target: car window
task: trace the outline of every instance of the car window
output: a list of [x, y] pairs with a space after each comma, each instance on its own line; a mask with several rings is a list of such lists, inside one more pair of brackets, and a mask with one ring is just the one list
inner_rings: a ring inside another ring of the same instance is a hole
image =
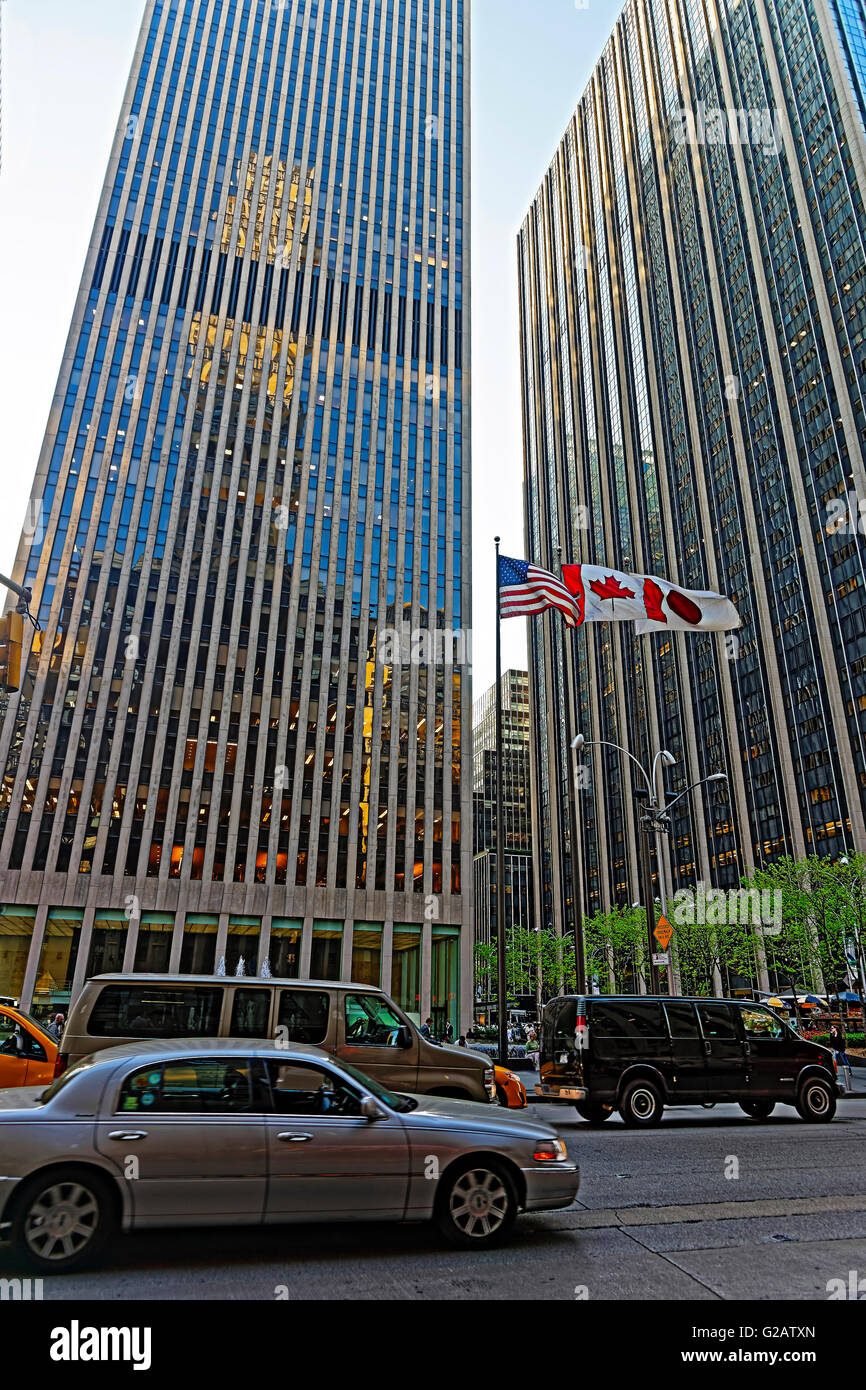
[[665, 1002], [664, 1007], [667, 1015], [672, 1038], [687, 1039], [699, 1039], [700, 1035], [697, 1016], [694, 1005], [685, 1001]]
[[223, 994], [223, 987], [164, 987], [153, 985], [105, 985], [91, 1010], [87, 1031], [92, 1036], [159, 1038], [186, 1037], [214, 1037], [218, 1035]]
[[377, 995], [346, 995], [346, 1041], [354, 1046], [398, 1047], [403, 1021], [383, 998]]
[[122, 1085], [117, 1110], [124, 1113], [185, 1114], [244, 1113], [263, 1106], [253, 1104], [252, 1063], [246, 1058], [223, 1057], [216, 1059], [180, 1059], [139, 1069], [128, 1076]]
[[264, 1064], [271, 1086], [273, 1113], [283, 1115], [360, 1117], [361, 1094], [332, 1073], [320, 1068], [292, 1061], [269, 1061]]
[[708, 1039], [729, 1040], [738, 1040], [738, 1036], [734, 1012], [728, 1005], [712, 1003], [698, 1003], [697, 1008], [701, 1023], [704, 1037]]
[[234, 994], [229, 1032], [230, 1037], [264, 1039], [268, 1037], [268, 1029], [272, 990], [266, 988], [239, 988], [234, 990]]
[[280, 992], [279, 1010], [277, 1019], [278, 1035], [281, 1040], [316, 1045], [325, 1041], [328, 1031], [329, 1009], [329, 994], [322, 992], [288, 989]]
[[770, 1011], [763, 1008], [748, 1006], [742, 1006], [740, 1012], [746, 1034], [751, 1037], [779, 1040], [786, 1036], [786, 1031], [781, 1021]]
[[611, 1004], [597, 998], [592, 1001], [590, 1017], [590, 1031], [597, 1037], [622, 1037], [639, 1039], [650, 1038], [667, 1038], [661, 1003], [636, 1003], [620, 1001]]

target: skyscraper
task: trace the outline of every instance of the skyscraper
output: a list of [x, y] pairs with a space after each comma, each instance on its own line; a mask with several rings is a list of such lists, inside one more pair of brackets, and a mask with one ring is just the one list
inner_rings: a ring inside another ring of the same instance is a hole
[[469, 305], [468, 16], [458, 0], [147, 0], [14, 575], [32, 586], [41, 624], [22, 689], [6, 706], [0, 736], [0, 992], [61, 1006], [89, 975], [110, 968], [246, 971], [379, 982], [416, 1015], [436, 1004], [458, 1028], [471, 976], [471, 699], [464, 647], [449, 661], [449, 643], [394, 644], [392, 633], [469, 629], [468, 426]]
[[535, 924], [533, 892], [530, 779], [530, 720], [528, 676], [525, 671], [509, 670], [503, 674], [500, 687], [502, 704], [503, 750], [501, 773], [496, 750], [495, 716], [496, 684], [479, 697], [473, 706], [474, 895], [475, 941], [487, 944], [496, 939], [496, 843], [495, 826], [497, 778], [502, 777], [505, 844], [504, 885], [505, 889], [504, 920], [507, 941], [514, 946], [513, 927], [532, 929]]
[[[551, 568], [562, 558], [666, 575], [690, 588], [725, 590], [741, 610], [743, 628], [730, 638], [700, 633], [636, 639], [630, 627], [603, 626], [565, 634], [558, 618], [534, 621], [531, 649], [535, 749], [545, 800], [536, 809], [541, 911], [555, 910], [567, 931], [574, 911], [569, 798], [574, 791], [565, 728], [623, 745], [647, 763], [661, 747], [677, 756], [668, 796], [720, 769], [729, 776], [730, 794], [718, 805], [700, 789], [681, 800], [673, 815], [668, 885], [732, 885], [752, 867], [787, 854], [833, 856], [866, 846], [866, 581], [860, 499], [866, 499], [866, 140], [864, 136], [864, 18], [862, 5], [844, 0], [709, 0], [628, 0], [542, 183], [519, 237], [528, 558]], [[595, 750], [591, 785], [578, 793], [583, 896], [590, 910], [640, 897], [633, 797], [636, 772], [614, 749]]]

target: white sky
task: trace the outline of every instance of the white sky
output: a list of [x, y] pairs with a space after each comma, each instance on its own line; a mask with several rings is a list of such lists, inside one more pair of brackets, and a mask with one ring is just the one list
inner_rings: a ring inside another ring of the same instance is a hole
[[[0, 572], [11, 572], [145, 0], [2, 0], [2, 151], [0, 189]], [[493, 536], [501, 533], [503, 553], [523, 556], [522, 456], [515, 235], [621, 6], [608, 0], [590, 0], [584, 9], [566, 0], [474, 0], [472, 10], [473, 98], [473, 422], [474, 692], [477, 697], [494, 679]], [[524, 621], [503, 624], [503, 667], [526, 665]]]

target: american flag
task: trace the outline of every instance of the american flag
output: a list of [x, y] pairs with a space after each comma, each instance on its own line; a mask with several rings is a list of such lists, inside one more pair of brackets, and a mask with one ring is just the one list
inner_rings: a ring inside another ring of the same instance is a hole
[[500, 610], [502, 618], [534, 615], [552, 607], [563, 613], [567, 626], [574, 627], [579, 625], [579, 610], [574, 599], [562, 582], [551, 573], [522, 560], [499, 556], [499, 582]]

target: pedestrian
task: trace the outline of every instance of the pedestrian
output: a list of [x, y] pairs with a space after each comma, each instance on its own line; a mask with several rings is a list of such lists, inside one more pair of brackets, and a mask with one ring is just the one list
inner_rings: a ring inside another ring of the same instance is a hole
[[847, 1054], [847, 1034], [840, 1017], [834, 1017], [829, 1035], [830, 1043], [835, 1055], [837, 1064], [846, 1067], [850, 1072], [851, 1064]]
[[57, 1013], [50, 1021], [47, 1026], [47, 1030], [55, 1041], [60, 1041], [62, 1035], [65, 1019], [63, 1013]]
[[467, 1047], [467, 1040], [465, 1035], [460, 1035], [458, 1042], [458, 1046], [465, 1048]]
[[432, 1041], [432, 1018], [427, 1018], [420, 1030], [421, 1035], [426, 1039]]
[[454, 1035], [454, 1031], [453, 1026], [450, 1020], [447, 1020], [445, 1027], [445, 1041], [448, 1043], [453, 1043]]

